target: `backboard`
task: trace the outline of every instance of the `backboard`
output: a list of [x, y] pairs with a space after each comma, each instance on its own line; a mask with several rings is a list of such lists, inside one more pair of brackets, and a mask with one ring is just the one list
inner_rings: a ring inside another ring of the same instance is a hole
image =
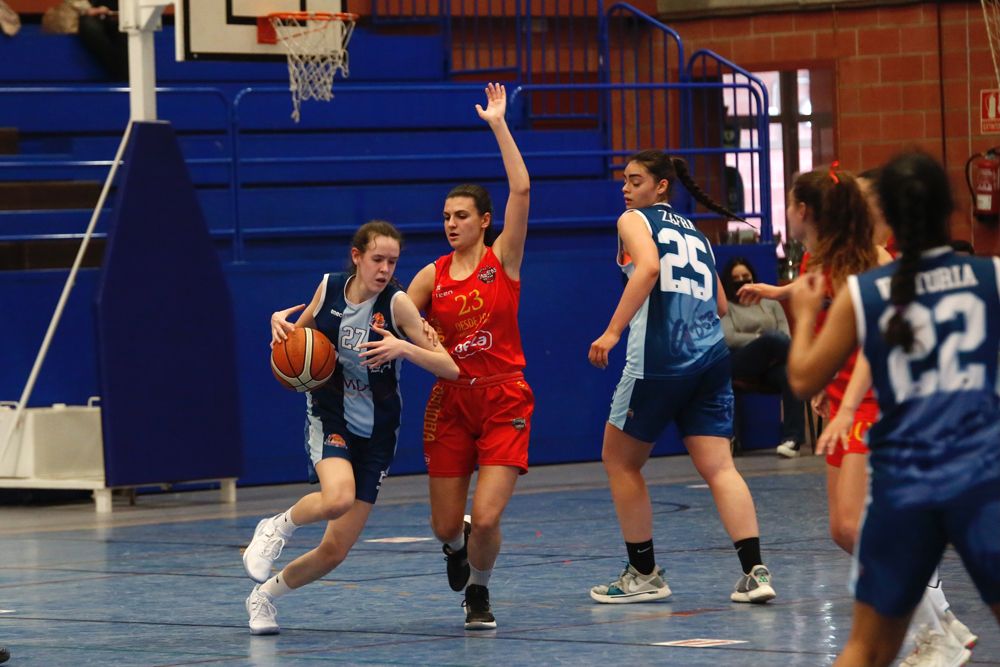
[[279, 44], [258, 44], [257, 18], [275, 12], [322, 12], [337, 13], [342, 11], [342, 0], [177, 0], [175, 20], [177, 60], [284, 60], [286, 56], [284, 48]]

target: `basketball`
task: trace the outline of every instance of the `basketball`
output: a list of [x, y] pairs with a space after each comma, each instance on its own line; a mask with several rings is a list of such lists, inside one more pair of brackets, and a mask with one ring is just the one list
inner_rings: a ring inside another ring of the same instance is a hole
[[328, 338], [320, 331], [309, 328], [295, 328], [285, 341], [274, 345], [271, 352], [271, 369], [276, 379], [286, 388], [300, 392], [311, 391], [322, 386], [332, 377], [336, 364], [336, 350]]

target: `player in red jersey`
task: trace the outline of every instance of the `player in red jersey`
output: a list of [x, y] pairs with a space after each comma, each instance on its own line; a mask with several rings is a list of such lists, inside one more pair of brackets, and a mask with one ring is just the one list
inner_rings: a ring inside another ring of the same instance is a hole
[[[425, 411], [424, 448], [429, 477], [432, 530], [443, 543], [450, 587], [457, 591], [465, 590], [466, 629], [489, 629], [497, 626], [490, 608], [488, 584], [501, 544], [500, 520], [520, 474], [527, 472], [529, 438], [534, 397], [522, 374], [525, 364], [517, 321], [520, 287], [520, 271], [527, 229], [530, 184], [528, 172], [505, 120], [506, 96], [504, 85], [490, 83], [486, 89], [488, 106], [475, 108], [496, 136], [508, 180], [509, 192], [502, 233], [488, 246], [493, 214], [489, 194], [479, 185], [458, 185], [447, 194], [443, 212], [445, 233], [453, 251], [421, 269], [408, 288], [409, 297], [425, 314], [461, 370], [458, 381], [438, 381], [433, 388]], [[470, 522], [463, 522], [472, 472], [479, 465]]]

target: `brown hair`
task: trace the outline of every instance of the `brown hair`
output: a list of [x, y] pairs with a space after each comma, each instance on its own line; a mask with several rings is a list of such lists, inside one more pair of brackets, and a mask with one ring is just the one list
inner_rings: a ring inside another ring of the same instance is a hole
[[860, 273], [878, 264], [877, 250], [873, 242], [873, 226], [869, 213], [868, 205], [856, 179], [850, 172], [839, 170], [832, 166], [815, 169], [796, 177], [791, 190], [794, 201], [804, 203], [809, 210], [818, 232], [817, 246], [810, 254], [809, 268], [818, 267], [828, 274], [835, 291], [843, 285], [849, 275]]
[[[375, 219], [363, 224], [354, 234], [351, 241], [351, 247], [358, 250], [362, 254], [368, 251], [370, 245], [376, 236], [384, 236], [396, 240], [402, 250], [403, 244], [403, 237], [400, 231], [393, 225], [387, 221]], [[357, 268], [353, 261], [349, 259], [348, 274], [356, 275]], [[396, 286], [402, 288], [401, 283], [393, 276], [390, 282]]]
[[490, 222], [484, 231], [484, 243], [491, 246], [496, 237], [495, 231], [493, 225], [493, 207], [491, 198], [487, 190], [482, 186], [475, 184], [461, 184], [452, 188], [447, 195], [446, 199], [457, 197], [469, 197], [473, 199], [477, 211], [481, 217], [487, 213], [491, 215]]

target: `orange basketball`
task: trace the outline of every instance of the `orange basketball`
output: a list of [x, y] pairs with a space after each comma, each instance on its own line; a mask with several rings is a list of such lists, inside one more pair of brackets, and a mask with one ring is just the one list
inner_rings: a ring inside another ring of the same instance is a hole
[[320, 387], [332, 377], [336, 364], [336, 349], [327, 337], [319, 331], [311, 328], [295, 328], [284, 342], [274, 345], [271, 352], [271, 366], [273, 374], [284, 387], [300, 392], [308, 392]]

